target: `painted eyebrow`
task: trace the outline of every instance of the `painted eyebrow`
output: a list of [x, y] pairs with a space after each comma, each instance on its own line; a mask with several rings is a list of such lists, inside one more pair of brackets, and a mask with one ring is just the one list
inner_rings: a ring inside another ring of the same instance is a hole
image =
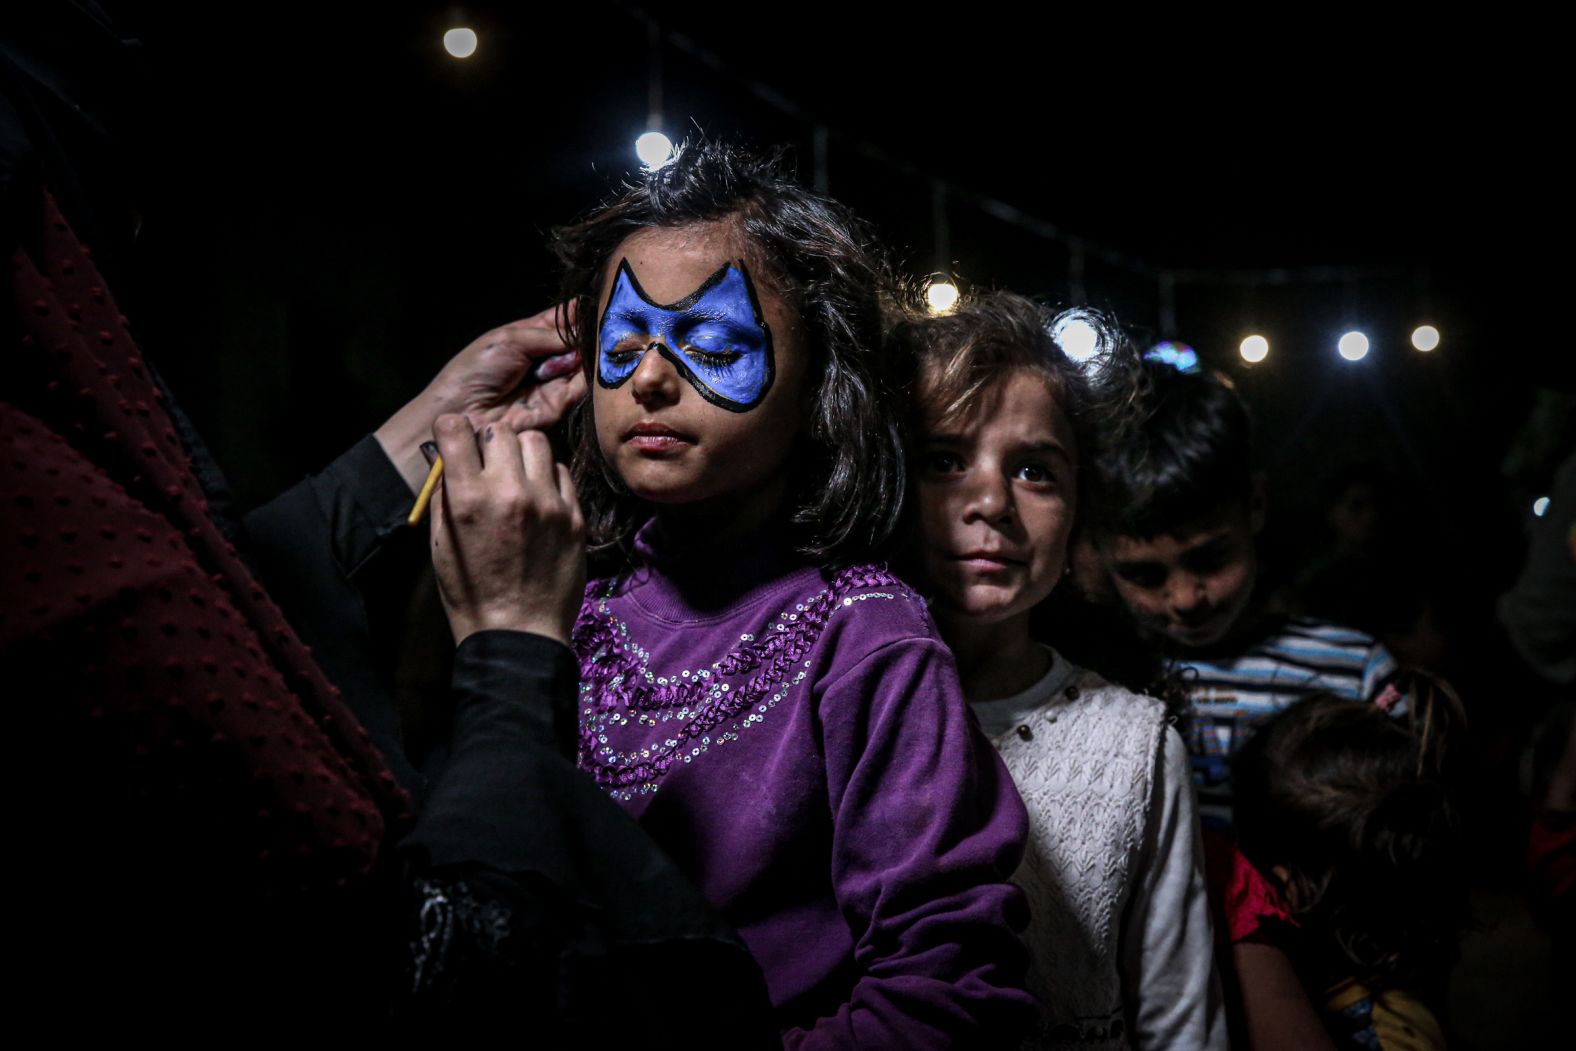
[[697, 305], [686, 310], [678, 312], [686, 319], [690, 320], [703, 321], [730, 322], [734, 320], [732, 314], [718, 308], [702, 308]]
[[[728, 334], [740, 339], [753, 335], [756, 330], [754, 326], [740, 324], [734, 316], [721, 310], [691, 310], [674, 312], [687, 329], [703, 324], [725, 328]], [[604, 314], [604, 328], [608, 323], [645, 324], [649, 322], [651, 309], [643, 304], [633, 305], [612, 307]]]
[[649, 319], [645, 309], [636, 307], [621, 306], [607, 311], [604, 318], [604, 328], [608, 322], [639, 323], [643, 324]]
[[733, 318], [725, 315], [703, 314], [684, 319], [689, 323], [680, 326], [680, 330], [686, 333], [704, 325], [730, 338], [742, 341], [753, 337], [761, 330], [749, 325], [741, 325]]

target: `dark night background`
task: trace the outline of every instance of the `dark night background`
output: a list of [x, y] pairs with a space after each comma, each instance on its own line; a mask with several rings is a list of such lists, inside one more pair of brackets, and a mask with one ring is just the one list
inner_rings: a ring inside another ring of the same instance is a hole
[[[647, 13], [671, 36], [660, 47], [663, 130], [786, 147], [807, 182], [814, 174], [814, 124], [828, 128], [828, 189], [872, 221], [905, 271], [916, 278], [940, 268], [931, 183], [946, 180], [949, 261], [965, 288], [1003, 287], [1063, 303], [1073, 295], [1067, 245], [992, 216], [974, 202], [983, 195], [1138, 262], [1139, 274], [1088, 253], [1081, 288], [1146, 340], [1169, 334], [1235, 377], [1256, 411], [1271, 490], [1269, 550], [1286, 566], [1316, 541], [1327, 480], [1346, 464], [1371, 460], [1391, 473], [1408, 545], [1421, 555], [1463, 678], [1492, 683], [1498, 643], [1491, 604], [1520, 567], [1531, 508], [1572, 439], [1567, 188], [1568, 97], [1550, 26], [1478, 16], [1474, 25], [1309, 7], [1222, 17], [1005, 5], [721, 5], [346, 3], [183, 5], [104, 1], [128, 45], [86, 29], [63, 3], [17, 3], [0, 21], [74, 77], [74, 91], [110, 128], [110, 148], [64, 111], [57, 124], [83, 161], [81, 195], [99, 202], [93, 243], [143, 349], [156, 360], [247, 506], [268, 498], [378, 425], [474, 336], [552, 303], [557, 280], [545, 234], [593, 204], [637, 165], [632, 141], [646, 127], [652, 52]], [[1502, 733], [1506, 759], [1536, 712], [1492, 691], [1468, 698]], [[1175, 292], [1176, 331], [1161, 332], [1158, 271], [1258, 273], [1265, 281], [1181, 280]], [[1353, 282], [1273, 284], [1271, 271], [1320, 266], [1369, 268], [1377, 277]], [[465, 62], [444, 53], [440, 36], [454, 24], [477, 29], [481, 47]], [[1335, 337], [1354, 326], [1370, 335], [1370, 356], [1352, 365], [1335, 355]], [[1442, 330], [1442, 347], [1427, 356], [1409, 348], [1410, 330], [1426, 320]], [[1236, 350], [1250, 331], [1270, 338], [1270, 359], [1249, 368]]]
[[[1171, 335], [1234, 376], [1256, 410], [1272, 505], [1266, 551], [1289, 575], [1319, 540], [1328, 479], [1347, 464], [1372, 461], [1390, 474], [1411, 548], [1429, 552], [1460, 627], [1483, 620], [1519, 565], [1533, 497], [1543, 494], [1572, 425], [1556, 418], [1510, 478], [1502, 468], [1544, 386], [1570, 388], [1555, 254], [1569, 220], [1556, 184], [1556, 66], [1537, 61], [1536, 27], [1386, 25], [1327, 14], [1302, 24], [1088, 15], [1069, 8], [1027, 15], [1003, 5], [876, 14], [866, 5], [640, 7], [597, 0], [563, 8], [509, 3], [278, 4], [213, 7], [106, 1], [119, 36], [86, 30], [67, 3], [24, 3], [40, 51], [81, 79], [75, 88], [110, 129], [113, 148], [86, 151], [85, 192], [106, 203], [98, 239], [123, 310], [226, 470], [244, 508], [268, 498], [375, 427], [473, 337], [550, 304], [558, 281], [545, 235], [594, 204], [637, 166], [632, 141], [647, 126], [656, 18], [663, 130], [786, 148], [807, 183], [815, 176], [814, 124], [828, 128], [828, 189], [873, 221], [903, 271], [917, 278], [941, 268], [933, 181], [947, 183], [945, 249], [963, 287], [1005, 287], [1064, 304], [1076, 295], [1067, 244], [993, 216], [977, 202], [988, 197], [1089, 244], [1080, 288], [1146, 341]], [[1162, 332], [1159, 271], [1260, 275], [1261, 280], [1178, 280], [1174, 332]], [[1325, 266], [1373, 273], [1362, 281], [1272, 283], [1273, 271]], [[463, 62], [443, 51], [442, 31], [458, 24], [478, 31], [479, 51]], [[1370, 356], [1353, 365], [1335, 355], [1336, 336], [1354, 326], [1370, 335]], [[1442, 347], [1427, 356], [1409, 348], [1411, 328], [1427, 320], [1442, 330]], [[1247, 367], [1236, 345], [1251, 330], [1270, 338], [1270, 359]], [[1135, 262], [1121, 267], [1101, 259], [1101, 248]]]
[[[1335, 18], [1307, 26], [1086, 23], [1064, 13], [1024, 16], [991, 4], [945, 14], [815, 4], [766, 8], [678, 4], [659, 24], [723, 58], [730, 71], [718, 73], [670, 43], [661, 54], [665, 130], [788, 146], [808, 181], [813, 128], [754, 97], [740, 78], [766, 85], [830, 127], [829, 189], [874, 221], [901, 263], [918, 276], [937, 268], [930, 177], [988, 196], [1161, 269], [1374, 265], [1396, 276], [1349, 285], [1179, 284], [1176, 335], [1237, 377], [1258, 409], [1278, 505], [1292, 506], [1331, 466], [1365, 455], [1417, 479], [1432, 520], [1459, 541], [1486, 528], [1511, 541], [1527, 503], [1500, 484], [1498, 466], [1540, 383], [1558, 383], [1564, 350], [1546, 258], [1556, 244], [1554, 70], [1503, 48], [1492, 30], [1398, 29]], [[112, 94], [127, 149], [103, 173], [127, 188], [141, 227], [127, 259], [123, 306], [247, 502], [270, 495], [381, 421], [471, 337], [550, 303], [557, 279], [543, 235], [595, 201], [636, 164], [631, 145], [647, 119], [650, 48], [647, 28], [625, 4], [303, 4], [230, 6], [108, 4], [138, 56]], [[948, 208], [950, 255], [965, 286], [1000, 286], [1066, 302], [1068, 249], [991, 217], [955, 194]], [[1158, 326], [1157, 282], [1089, 257], [1083, 283], [1089, 299], [1146, 333]], [[1373, 353], [1354, 367], [1332, 351], [1349, 318], [1371, 335]], [[479, 30], [479, 53], [459, 62], [440, 48], [442, 30], [457, 23]], [[1235, 350], [1250, 329], [1271, 338], [1271, 359], [1249, 370]], [[1411, 351], [1407, 334], [1423, 319], [1440, 326], [1445, 343], [1431, 356]]]
[[[1545, 490], [1555, 460], [1534, 454], [1512, 479], [1501, 468], [1542, 387], [1571, 388], [1557, 253], [1570, 223], [1557, 181], [1557, 65], [1540, 61], [1537, 26], [1390, 26], [1335, 15], [1297, 24], [1013, 13], [1005, 4], [876, 15], [865, 6], [807, 3], [790, 8], [694, 4], [648, 9], [669, 39], [659, 48], [664, 130], [787, 147], [807, 182], [814, 172], [813, 120], [829, 128], [828, 188], [873, 221], [904, 271], [919, 276], [940, 268], [931, 183], [948, 182], [947, 248], [963, 287], [1005, 287], [1064, 303], [1071, 295], [1068, 246], [992, 216], [973, 201], [983, 195], [1141, 263], [1139, 274], [1088, 253], [1081, 288], [1146, 340], [1170, 334], [1235, 376], [1257, 411], [1272, 497], [1272, 548], [1297, 549], [1330, 475], [1351, 461], [1373, 460], [1396, 476], [1411, 527], [1484, 607], [1518, 565], [1532, 498]], [[66, 3], [32, 2], [21, 20], [108, 125], [115, 146], [86, 153], [87, 192], [108, 203], [98, 237], [123, 309], [227, 471], [244, 507], [267, 498], [374, 427], [475, 335], [551, 303], [557, 280], [545, 233], [589, 207], [637, 165], [631, 143], [646, 126], [652, 50], [647, 15], [629, 4], [278, 4], [202, 7], [108, 0], [104, 6], [130, 45], [85, 29]], [[1367, 267], [1380, 276], [1356, 282], [1278, 284], [1182, 280], [1175, 288], [1176, 332], [1160, 333], [1159, 270], [1261, 273], [1314, 266]], [[478, 54], [459, 62], [440, 47], [443, 29], [463, 23], [479, 31]], [[1333, 353], [1338, 333], [1360, 325], [1374, 350], [1354, 366]], [[1249, 330], [1270, 337], [1270, 360], [1246, 367], [1235, 348]], [[1428, 356], [1410, 350], [1408, 335], [1423, 320], [1442, 329], [1443, 346]], [[760, 96], [787, 98], [793, 115]]]

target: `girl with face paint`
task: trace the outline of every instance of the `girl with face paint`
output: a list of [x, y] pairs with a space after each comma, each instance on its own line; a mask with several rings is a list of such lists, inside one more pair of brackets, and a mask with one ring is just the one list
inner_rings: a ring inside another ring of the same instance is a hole
[[[893, 532], [905, 478], [894, 415], [872, 359], [880, 343], [882, 274], [863, 228], [843, 209], [798, 187], [771, 163], [723, 147], [694, 147], [557, 239], [591, 395], [574, 422], [577, 478], [591, 547], [592, 577], [572, 640], [580, 661], [579, 764], [672, 855], [736, 929], [761, 965], [786, 1046], [801, 1048], [918, 1048], [1010, 1044], [1033, 1017], [1023, 981], [1022, 896], [1006, 881], [1022, 851], [1025, 813], [997, 757], [969, 721], [954, 668], [920, 598], [872, 559]], [[675, 1025], [693, 1025], [697, 1042], [727, 1042], [708, 1027], [705, 989], [693, 1004], [676, 1005]]]
[[1030, 988], [1042, 1005], [1039, 1026], [1024, 1047], [1225, 1048], [1225, 1012], [1215, 975], [1198, 825], [1185, 748], [1161, 701], [1129, 692], [1072, 663], [1031, 634], [1031, 611], [1048, 598], [1067, 570], [1070, 541], [1088, 490], [1085, 478], [1122, 378], [1136, 371], [1124, 346], [1108, 352], [1098, 384], [1054, 344], [1052, 317], [1034, 302], [1005, 292], [970, 301], [946, 317], [916, 317], [893, 326], [890, 347], [911, 372], [910, 462], [914, 477], [910, 553], [944, 636], [956, 656], [966, 697], [1005, 761], [1028, 807], [1031, 843], [1015, 880], [1029, 895]]

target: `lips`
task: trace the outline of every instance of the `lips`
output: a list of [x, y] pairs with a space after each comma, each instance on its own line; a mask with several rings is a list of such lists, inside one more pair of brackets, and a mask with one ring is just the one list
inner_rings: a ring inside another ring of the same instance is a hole
[[694, 445], [697, 440], [692, 436], [656, 421], [641, 421], [628, 428], [622, 437], [624, 443], [642, 452], [660, 454], [677, 452]]
[[1218, 612], [1204, 619], [1192, 622], [1169, 622], [1166, 626], [1167, 632], [1179, 640], [1191, 645], [1198, 645], [1212, 641], [1221, 633], [1224, 619]]
[[954, 561], [968, 568], [984, 571], [997, 572], [1025, 564], [1025, 559], [1013, 557], [1003, 551], [982, 549], [955, 553], [949, 556]]

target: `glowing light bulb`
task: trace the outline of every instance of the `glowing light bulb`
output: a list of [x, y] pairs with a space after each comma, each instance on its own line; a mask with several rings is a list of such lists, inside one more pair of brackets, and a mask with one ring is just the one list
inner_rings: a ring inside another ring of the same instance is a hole
[[1265, 360], [1269, 352], [1269, 341], [1261, 335], [1253, 334], [1243, 339], [1239, 347], [1239, 353], [1244, 360], [1249, 363], [1258, 363]]
[[1425, 324], [1418, 327], [1412, 332], [1411, 341], [1414, 348], [1421, 352], [1430, 352], [1439, 346], [1441, 339], [1438, 329], [1434, 326]]
[[635, 151], [642, 164], [649, 169], [659, 168], [671, 160], [674, 148], [670, 139], [662, 132], [653, 130], [644, 133], [638, 137], [635, 143]]
[[1361, 360], [1368, 354], [1370, 347], [1369, 341], [1365, 334], [1359, 331], [1350, 331], [1341, 336], [1338, 342], [1337, 349], [1341, 356], [1349, 361], [1355, 362]]
[[951, 310], [956, 304], [960, 297], [960, 291], [951, 281], [943, 279], [937, 279], [928, 286], [925, 295], [928, 306], [932, 314], [943, 314]]
[[1052, 329], [1052, 338], [1069, 358], [1077, 362], [1086, 362], [1095, 356], [1100, 348], [1100, 335], [1097, 329], [1086, 319], [1074, 313], [1070, 316], [1064, 315]]
[[1537, 517], [1543, 517], [1547, 512], [1550, 502], [1550, 497], [1544, 496], [1536, 499], [1533, 504], [1533, 514]]
[[474, 54], [478, 45], [478, 37], [474, 30], [464, 27], [456, 27], [446, 31], [443, 36], [443, 45], [446, 51], [453, 57], [459, 59], [467, 58]]

